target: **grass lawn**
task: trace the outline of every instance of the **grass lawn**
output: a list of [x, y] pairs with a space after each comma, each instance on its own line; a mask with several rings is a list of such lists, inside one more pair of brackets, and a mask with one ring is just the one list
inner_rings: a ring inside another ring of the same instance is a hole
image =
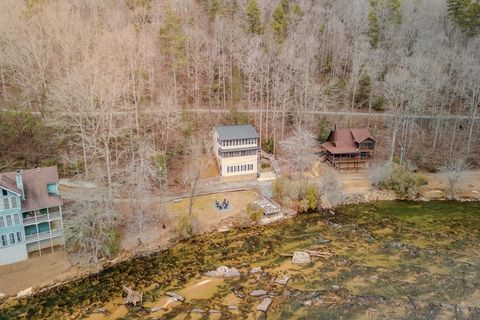
[[[260, 199], [255, 190], [244, 191], [227, 192], [198, 196], [194, 197], [193, 208], [193, 214], [197, 216], [201, 222], [203, 228], [208, 229], [210, 227], [218, 225], [224, 219], [244, 214], [247, 204], [259, 199]], [[176, 202], [171, 201], [166, 204], [166, 208], [167, 214], [171, 217], [188, 214], [189, 202], [189, 198], [185, 198]], [[215, 210], [215, 200], [222, 201], [224, 199], [228, 200], [230, 204], [229, 209], [225, 210]]]

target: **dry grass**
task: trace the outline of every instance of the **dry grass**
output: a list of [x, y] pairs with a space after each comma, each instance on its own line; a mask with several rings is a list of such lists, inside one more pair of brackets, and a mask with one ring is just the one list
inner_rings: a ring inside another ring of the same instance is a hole
[[[245, 209], [247, 204], [256, 200], [260, 199], [256, 191], [247, 190], [249, 191], [225, 192], [199, 196], [194, 198], [193, 208], [192, 213], [197, 216], [201, 223], [203, 230], [209, 230], [218, 226], [223, 220], [238, 217], [245, 214]], [[166, 208], [167, 214], [171, 219], [182, 215], [188, 214], [189, 203], [189, 199], [186, 198], [179, 201], [167, 203]], [[215, 209], [215, 200], [222, 201], [225, 199], [229, 201], [230, 205], [229, 209], [220, 211]]]

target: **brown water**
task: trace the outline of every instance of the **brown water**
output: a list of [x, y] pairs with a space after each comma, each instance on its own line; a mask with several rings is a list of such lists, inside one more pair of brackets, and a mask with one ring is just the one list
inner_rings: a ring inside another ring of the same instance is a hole
[[[480, 319], [480, 203], [434, 202], [419, 203], [401, 202], [379, 202], [368, 204], [347, 206], [337, 209], [335, 215], [319, 213], [299, 216], [294, 219], [270, 226], [235, 230], [225, 234], [204, 235], [178, 244], [164, 252], [126, 262], [93, 276], [16, 303], [8, 301], [0, 305], [0, 319], [51, 319], [55, 318], [102, 319], [240, 319], [265, 317], [255, 309], [262, 299], [248, 295], [253, 289], [266, 289], [274, 299], [267, 315], [270, 319]], [[330, 258], [313, 258], [312, 264], [304, 266], [293, 265], [285, 254], [307, 249], [333, 253]], [[203, 276], [205, 271], [214, 269], [221, 265], [239, 268], [242, 274], [241, 278], [217, 279]], [[121, 285], [129, 286], [145, 293], [143, 306], [124, 306]], [[165, 296], [165, 291], [174, 291], [187, 298], [185, 303], [175, 302]], [[291, 278], [286, 286], [276, 285], [272, 279], [286, 274]], [[109, 311], [107, 318], [92, 311], [100, 306]], [[264, 274], [250, 274], [249, 269], [259, 266], [263, 268]]]

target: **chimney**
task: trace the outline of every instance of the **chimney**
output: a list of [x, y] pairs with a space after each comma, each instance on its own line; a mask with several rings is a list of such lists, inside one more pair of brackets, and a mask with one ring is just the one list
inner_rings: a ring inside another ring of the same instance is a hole
[[21, 191], [22, 199], [23, 200], [25, 200], [25, 196], [23, 183], [23, 179], [22, 174], [23, 176], [23, 170], [17, 169], [16, 174], [16, 182], [17, 188]]

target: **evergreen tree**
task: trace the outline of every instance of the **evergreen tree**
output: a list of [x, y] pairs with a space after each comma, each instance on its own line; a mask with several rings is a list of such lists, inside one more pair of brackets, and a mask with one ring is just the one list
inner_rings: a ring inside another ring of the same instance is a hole
[[220, 0], [211, 0], [209, 8], [209, 18], [213, 21], [219, 12], [221, 7]]
[[161, 50], [170, 58], [173, 65], [177, 67], [185, 63], [185, 55], [186, 37], [182, 28], [182, 21], [180, 16], [167, 4], [165, 7], [165, 15], [161, 26], [159, 30], [159, 37], [161, 45]]
[[[284, 2], [286, 1], [282, 1], [276, 8], [273, 15], [272, 27], [274, 31], [275, 37], [278, 43], [282, 43], [284, 41], [286, 33], [288, 26], [288, 15], [285, 11], [284, 6]], [[288, 0], [287, 0], [287, 4], [288, 4]]]
[[390, 19], [394, 24], [399, 25], [401, 24], [403, 20], [402, 9], [401, 10], [402, 5], [402, 1], [400, 0], [388, 0], [386, 4], [390, 14]]
[[377, 49], [380, 38], [380, 25], [376, 10], [376, 3], [375, 1], [371, 1], [371, 8], [368, 15], [368, 27], [369, 25], [368, 32], [369, 42], [372, 48]]
[[259, 6], [256, 0], [248, 0], [247, 7], [246, 15], [248, 32], [252, 34], [261, 34], [262, 32], [261, 14]]
[[470, 36], [473, 36], [480, 33], [480, 3], [470, 0], [447, 0], [447, 5], [449, 18], [457, 24], [458, 24], [460, 28]]

